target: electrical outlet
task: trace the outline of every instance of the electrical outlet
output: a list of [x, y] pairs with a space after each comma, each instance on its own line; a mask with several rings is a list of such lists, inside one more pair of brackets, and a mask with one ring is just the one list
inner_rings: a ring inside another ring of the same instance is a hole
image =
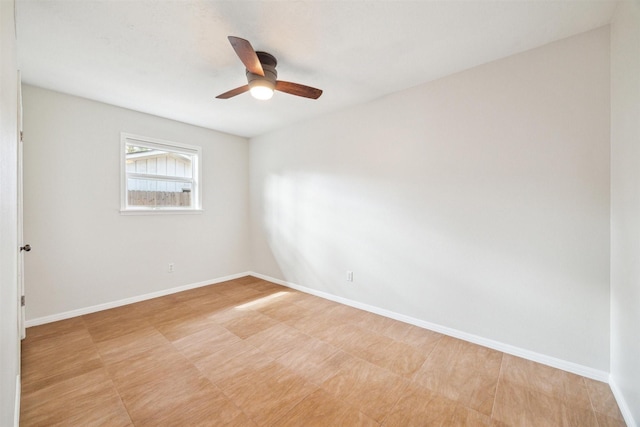
[[346, 280], [349, 282], [353, 282], [353, 272], [351, 271], [347, 271], [346, 274]]
[[168, 266], [168, 272], [170, 273], [174, 272], [174, 263], [169, 263]]

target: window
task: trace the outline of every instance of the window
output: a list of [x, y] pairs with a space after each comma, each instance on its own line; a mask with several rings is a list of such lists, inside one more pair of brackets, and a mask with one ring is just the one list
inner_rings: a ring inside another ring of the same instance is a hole
[[200, 160], [201, 156], [201, 148], [194, 146], [123, 133], [121, 137], [122, 167], [121, 211], [126, 213], [169, 212], [191, 212], [201, 210]]

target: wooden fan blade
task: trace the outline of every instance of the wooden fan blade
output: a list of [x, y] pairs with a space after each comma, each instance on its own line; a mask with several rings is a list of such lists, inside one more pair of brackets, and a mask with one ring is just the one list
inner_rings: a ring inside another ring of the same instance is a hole
[[215, 97], [218, 99], [228, 99], [230, 98], [246, 92], [250, 89], [248, 85], [244, 85], [244, 86], [239, 87], [226, 92]]
[[280, 91], [294, 95], [313, 99], [317, 99], [322, 95], [323, 91], [319, 89], [295, 83], [277, 80], [276, 82], [275, 89]]
[[228, 39], [236, 53], [249, 72], [262, 76], [265, 75], [259, 59], [255, 51], [249, 41], [238, 37], [228, 36]]

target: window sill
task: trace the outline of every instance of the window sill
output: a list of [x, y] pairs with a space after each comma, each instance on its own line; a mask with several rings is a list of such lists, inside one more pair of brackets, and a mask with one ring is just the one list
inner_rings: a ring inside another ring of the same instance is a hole
[[204, 213], [204, 209], [125, 209], [127, 210], [121, 209], [120, 212], [121, 215], [161, 215], [188, 214], [200, 214]]

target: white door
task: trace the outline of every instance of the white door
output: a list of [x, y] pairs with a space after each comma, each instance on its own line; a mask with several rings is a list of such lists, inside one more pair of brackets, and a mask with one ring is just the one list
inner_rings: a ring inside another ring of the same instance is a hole
[[19, 299], [18, 320], [19, 334], [22, 340], [26, 337], [25, 319], [24, 276], [24, 259], [25, 253], [31, 250], [30, 246], [24, 243], [23, 232], [23, 147], [22, 106], [21, 81], [20, 73], [18, 70], [18, 121], [17, 125], [18, 129], [18, 149], [17, 170], [18, 174], [17, 179], [18, 188], [17, 201], [17, 212], [18, 240], [20, 247], [18, 258], [18, 293]]

